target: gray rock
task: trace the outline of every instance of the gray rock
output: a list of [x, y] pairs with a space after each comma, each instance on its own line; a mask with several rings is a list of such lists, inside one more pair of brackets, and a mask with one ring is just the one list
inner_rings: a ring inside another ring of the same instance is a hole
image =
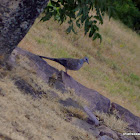
[[140, 133], [140, 118], [131, 113], [130, 111], [115, 103], [112, 103], [111, 106], [111, 112], [115, 111], [114, 110], [118, 111], [117, 117], [123, 120], [129, 124], [129, 128], [132, 130], [129, 130], [137, 133]]
[[110, 105], [110, 100], [102, 95], [96, 91], [92, 89], [90, 89], [84, 86], [76, 81], [70, 76], [67, 74], [63, 72], [60, 72], [59, 75], [61, 75], [59, 79], [58, 80], [62, 82], [64, 85], [65, 89], [70, 88], [75, 90], [75, 92], [77, 95], [82, 97], [88, 101], [89, 105], [89, 109], [92, 111], [99, 110], [97, 111], [105, 112], [105, 113], [109, 111]]
[[68, 106], [72, 106], [72, 107], [81, 109], [81, 108], [78, 103], [70, 98], [69, 98], [65, 100], [62, 100], [58, 101], [62, 104], [64, 105], [62, 106], [70, 107]]
[[90, 105], [90, 109], [91, 111], [96, 110], [102, 111], [104, 112], [108, 112], [110, 107], [110, 100], [97, 92], [97, 91], [87, 88], [76, 81], [71, 77], [67, 74], [61, 71], [60, 73], [57, 69], [56, 69], [47, 64], [47, 62], [42, 59], [41, 60], [38, 56], [31, 53], [27, 51], [23, 50], [22, 49], [17, 47], [12, 53], [12, 54], [9, 59], [9, 63], [13, 66], [17, 66], [16, 61], [16, 57], [20, 55], [27, 57], [30, 61], [28, 65], [30, 65], [36, 72], [38, 76], [42, 78], [42, 79], [48, 83], [49, 82], [49, 78], [52, 77], [52, 76], [55, 72], [57, 76], [58, 75], [59, 78], [55, 81], [54, 86], [56, 88], [60, 90], [62, 90], [62, 92], [65, 92], [68, 87], [69, 87], [75, 90], [75, 92], [78, 96], [82, 96], [84, 98], [88, 101]]
[[14, 79], [15, 84], [19, 90], [26, 94], [29, 94], [36, 98], [40, 97], [42, 94], [47, 94], [43, 91], [39, 91], [38, 89], [38, 91], [34, 89], [31, 85], [26, 82], [25, 80], [18, 78], [19, 79]]
[[85, 130], [93, 135], [93, 136], [98, 137], [99, 136], [99, 132], [97, 128], [93, 125], [88, 124], [86, 121], [78, 119], [79, 118], [75, 118], [73, 117], [71, 121], [71, 123]]
[[85, 112], [88, 114], [89, 118], [93, 121], [96, 126], [99, 125], [99, 122], [96, 117], [93, 113], [94, 112], [90, 112], [92, 111], [86, 106], [83, 107]]
[[106, 135], [114, 139], [118, 140], [119, 139], [116, 133], [117, 132], [115, 132], [108, 127], [104, 126], [106, 125], [102, 125], [98, 127], [98, 129], [100, 132], [100, 134], [101, 136]]

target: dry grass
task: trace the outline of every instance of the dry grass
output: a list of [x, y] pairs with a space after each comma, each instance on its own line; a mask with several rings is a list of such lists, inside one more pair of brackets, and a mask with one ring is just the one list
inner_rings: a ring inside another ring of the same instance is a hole
[[[88, 140], [95, 139], [93, 136], [82, 129], [79, 128], [66, 121], [66, 119], [67, 113], [62, 111], [62, 110], [66, 109], [60, 104], [56, 98], [55, 99], [51, 96], [51, 92], [53, 91], [58, 95], [58, 99], [62, 100], [60, 95], [59, 91], [56, 90], [51, 88], [39, 78], [37, 78], [35, 73], [31, 73], [33, 72], [28, 69], [28, 65], [27, 65], [23, 67], [17, 67], [17, 69], [12, 69], [12, 71], [8, 71], [5, 77], [1, 78], [0, 81], [0, 131], [4, 138], [8, 137], [9, 138], [16, 140], [29, 140], [27, 139], [34, 140], [53, 140], [51, 139], [58, 140], [71, 140], [75, 137], [78, 140]], [[29, 84], [33, 87], [33, 89], [39, 91], [37, 90], [45, 91], [46, 93], [46, 97], [44, 94], [43, 98], [39, 99], [33, 99], [31, 96], [24, 93], [17, 88], [14, 83], [13, 78], [14, 77], [19, 77], [25, 80]], [[27, 76], [25, 75], [30, 74]]]
[[117, 119], [115, 115], [111, 115], [103, 113], [97, 111], [95, 112], [96, 116], [100, 119], [99, 120], [103, 122], [103, 124], [107, 125], [106, 126], [111, 128], [111, 129], [122, 133], [128, 131], [126, 129], [128, 128], [128, 124], [122, 120], [121, 119]]
[[70, 106], [69, 107], [65, 107], [63, 110], [63, 112], [67, 114], [67, 112], [70, 116], [78, 118], [82, 120], [84, 120], [88, 117], [86, 113], [82, 110], [81, 109]]
[[[72, 33], [68, 35], [64, 32], [68, 25], [64, 24], [61, 26], [52, 20], [48, 21], [45, 23], [38, 23], [38, 19], [29, 32], [19, 45], [20, 47], [29, 51], [33, 53], [50, 57], [71, 57], [80, 58], [86, 56], [88, 56], [90, 60], [90, 65], [84, 65], [84, 67], [77, 72], [69, 71], [69, 74], [73, 77], [79, 82], [88, 87], [96, 90], [107, 97], [128, 109], [135, 114], [139, 116], [140, 114], [140, 96], [139, 92], [140, 88], [140, 70], [139, 72], [140, 67], [139, 63], [140, 57], [139, 59], [140, 53], [140, 37], [129, 29], [117, 21], [111, 20], [109, 23], [108, 17], [105, 15], [104, 24], [99, 28], [103, 38], [103, 42], [100, 44], [98, 40], [94, 41], [83, 35], [83, 29], [78, 30], [78, 35], [72, 34]], [[58, 64], [51, 61], [46, 61], [51, 65], [55, 67], [60, 70], [64, 70], [64, 68]]]
[[61, 99], [65, 100], [69, 98], [70, 96], [72, 100], [78, 102], [76, 103], [80, 105], [78, 106], [88, 106], [89, 105], [88, 101], [80, 96], [76, 95], [74, 89], [67, 88], [67, 90], [66, 94], [63, 95], [63, 93], [62, 95], [60, 91], [59, 94], [60, 92], [59, 97], [61, 97]]

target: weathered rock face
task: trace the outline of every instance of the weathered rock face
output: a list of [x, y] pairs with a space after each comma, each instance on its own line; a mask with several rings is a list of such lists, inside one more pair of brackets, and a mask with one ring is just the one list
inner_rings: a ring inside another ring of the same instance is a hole
[[0, 60], [1, 62], [7, 59], [7, 58], [22, 39], [26, 34], [35, 20], [42, 11], [46, 5], [48, 1], [49, 0], [0, 0]]
[[[16, 57], [20, 55], [20, 56], [24, 56], [28, 58], [30, 60], [29, 65], [36, 71], [37, 75], [41, 77], [47, 83], [49, 83], [50, 76], [51, 78], [53, 74], [56, 73], [57, 77], [53, 82], [52, 85], [56, 88], [57, 88], [63, 92], [65, 92], [67, 89], [69, 87], [74, 89], [76, 94], [83, 97], [84, 98], [89, 102], [89, 108], [91, 111], [91, 112], [95, 110], [102, 111], [108, 113], [108, 112], [111, 113], [110, 110], [113, 111], [114, 109], [118, 111], [118, 117], [127, 122], [128, 122], [130, 129], [134, 131], [135, 132], [140, 132], [140, 118], [136, 116], [126, 109], [119, 105], [115, 103], [110, 104], [110, 100], [99, 93], [97, 91], [90, 89], [87, 88], [76, 81], [70, 76], [63, 72], [60, 72], [56, 69], [47, 64], [47, 62], [40, 58], [38, 56], [23, 50], [17, 47], [12, 53], [12, 54], [9, 59], [9, 63], [13, 66], [17, 67], [16, 61]], [[126, 139], [129, 140], [136, 139], [133, 137], [128, 137], [124, 136], [121, 134], [116, 133], [113, 131], [112, 131], [106, 127], [101, 126], [97, 129], [100, 131], [100, 138], [98, 139], [117, 139], [122, 140]], [[38, 94], [42, 94], [39, 92], [33, 91], [29, 85], [23, 83], [25, 82], [21, 81], [22, 80], [16, 82], [16, 84], [21, 90], [21, 86], [25, 86], [25, 90], [31, 91], [28, 93], [31, 94], [33, 93], [31, 92], [37, 93], [34, 95]], [[78, 108], [78, 106], [75, 101], [74, 103], [72, 100], [69, 99], [64, 102], [65, 101], [61, 101], [59, 102], [65, 106], [72, 106]], [[84, 125], [79, 127], [84, 127], [85, 124], [85, 122]]]
[[13, 52], [9, 60], [9, 61], [12, 65], [16, 65], [16, 56], [19, 55], [27, 56], [31, 61], [30, 65], [35, 69], [38, 75], [39, 76], [45, 81], [48, 83], [49, 81], [49, 77], [53, 76], [51, 75], [55, 73], [56, 73], [57, 77], [58, 77], [54, 82], [54, 87], [62, 91], [63, 92], [67, 90], [67, 88], [71, 88], [75, 90], [75, 92], [78, 96], [82, 96], [84, 98], [89, 102], [90, 106], [90, 108], [92, 111], [97, 110], [105, 112], [108, 112], [110, 108], [110, 100], [99, 93], [97, 91], [87, 88], [73, 79], [72, 77], [65, 73], [61, 71], [60, 73], [57, 69], [56, 69], [47, 64], [47, 62], [35, 55], [26, 51], [24, 51], [21, 49], [17, 47]]

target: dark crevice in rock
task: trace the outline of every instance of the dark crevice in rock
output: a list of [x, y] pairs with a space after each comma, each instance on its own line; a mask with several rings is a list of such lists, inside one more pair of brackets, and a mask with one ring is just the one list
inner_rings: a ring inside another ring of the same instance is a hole
[[82, 109], [78, 103], [70, 98], [69, 98], [65, 100], [61, 100], [58, 102], [62, 104], [62, 105], [67, 107], [72, 106], [72, 107]]
[[41, 91], [36, 91], [32, 86], [22, 79], [18, 78], [19, 79], [14, 79], [15, 83], [15, 84], [19, 90], [25, 93], [25, 94], [29, 94], [33, 96], [34, 98], [38, 98], [39, 97], [43, 94], [45, 94], [45, 92]]

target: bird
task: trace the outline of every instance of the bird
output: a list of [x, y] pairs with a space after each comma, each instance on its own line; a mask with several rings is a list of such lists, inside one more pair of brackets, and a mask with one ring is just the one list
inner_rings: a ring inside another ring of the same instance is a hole
[[76, 71], [80, 69], [86, 61], [89, 65], [89, 62], [88, 57], [85, 57], [81, 59], [67, 58], [53, 58], [42, 56], [38, 56], [41, 58], [42, 58], [54, 61], [64, 66], [65, 68], [66, 74], [68, 70], [72, 70]]

